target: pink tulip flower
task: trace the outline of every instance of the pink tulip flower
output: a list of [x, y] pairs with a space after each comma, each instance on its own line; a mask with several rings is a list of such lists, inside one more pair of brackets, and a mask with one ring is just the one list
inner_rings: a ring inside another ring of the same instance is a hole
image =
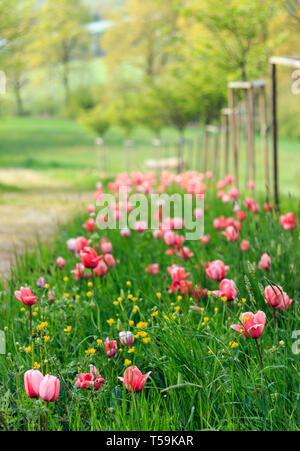
[[56, 261], [57, 266], [61, 269], [62, 269], [66, 266], [66, 262], [64, 258], [62, 257], [58, 257]]
[[94, 220], [96, 219], [90, 218], [84, 223], [86, 224], [83, 224], [83, 227], [88, 231], [86, 232], [92, 233], [96, 229], [97, 225], [96, 221]]
[[289, 308], [289, 307], [293, 301], [283, 290], [281, 286], [270, 286], [270, 285], [265, 288], [265, 300], [266, 304], [272, 307], [277, 310], [282, 311]]
[[296, 219], [294, 214], [290, 212], [280, 217], [280, 223], [284, 230], [290, 230], [296, 227]]
[[234, 281], [230, 279], [223, 279], [220, 283], [219, 290], [213, 291], [213, 292], [216, 296], [226, 298], [227, 301], [232, 301], [235, 297], [236, 299], [237, 295], [236, 286]]
[[107, 353], [107, 355], [109, 358], [118, 356], [117, 355], [117, 342], [116, 340], [112, 340], [110, 341], [108, 337], [107, 337], [104, 343], [105, 348]]
[[194, 217], [197, 219], [201, 219], [203, 216], [203, 210], [200, 208], [195, 208], [193, 214], [194, 212]]
[[101, 249], [101, 253], [106, 254], [111, 254], [112, 252], [112, 243], [107, 240], [103, 240], [102, 238], [100, 249]]
[[50, 375], [46, 375], [41, 382], [39, 388], [39, 395], [41, 399], [48, 403], [49, 402], [54, 402], [58, 399], [60, 391], [60, 383], [59, 379], [54, 376]]
[[105, 381], [104, 379], [100, 374], [94, 365], [90, 365], [90, 373], [79, 373], [75, 381], [75, 385], [81, 389], [81, 390], [85, 389], [90, 390], [95, 390], [97, 391]]
[[15, 297], [25, 305], [27, 306], [31, 306], [35, 304], [37, 301], [37, 297], [34, 295], [29, 287], [23, 288], [25, 287], [21, 287], [21, 289], [14, 292], [15, 296]]
[[224, 264], [224, 262], [220, 260], [214, 260], [216, 261], [209, 262], [206, 271], [206, 275], [212, 279], [218, 281], [223, 280], [226, 276], [226, 271], [230, 271], [230, 266]]
[[142, 391], [145, 385], [145, 383], [147, 379], [151, 373], [151, 371], [143, 375], [139, 369], [135, 366], [130, 366], [125, 370], [124, 375], [123, 377], [118, 377], [119, 380], [122, 381], [129, 392], [138, 392]]
[[88, 247], [85, 247], [84, 249], [80, 251], [80, 256], [82, 264], [87, 268], [93, 269], [96, 268], [99, 262], [103, 257], [102, 256], [98, 256], [97, 252], [92, 248]]
[[238, 239], [239, 234], [235, 227], [233, 226], [230, 226], [226, 227], [225, 231], [222, 232], [223, 235], [226, 236], [227, 240], [231, 242], [233, 241], [237, 241]]
[[88, 247], [91, 242], [91, 240], [87, 240], [85, 237], [81, 236], [80, 236], [76, 238], [74, 244], [74, 248], [76, 253], [79, 254], [81, 250], [82, 250], [86, 247]]
[[226, 218], [224, 216], [220, 216], [220, 217], [215, 219], [213, 222], [213, 227], [217, 230], [221, 230], [221, 229], [226, 227]]
[[131, 233], [129, 229], [127, 228], [123, 228], [120, 232], [120, 234], [123, 238], [127, 238], [130, 237]]
[[159, 264], [151, 264], [147, 266], [146, 270], [147, 274], [158, 274], [159, 272]]
[[271, 260], [270, 256], [266, 253], [264, 253], [261, 257], [259, 262], [258, 265], [258, 269], [260, 270], [264, 270], [269, 271], [271, 266]]
[[108, 270], [108, 268], [106, 264], [102, 259], [93, 270], [96, 277], [98, 277], [102, 278], [107, 274]]
[[247, 215], [243, 210], [239, 210], [238, 212], [237, 210], [236, 216], [239, 221], [244, 221], [247, 216]]
[[250, 338], [256, 339], [260, 337], [263, 331], [265, 325], [266, 319], [265, 312], [259, 311], [255, 314], [248, 312], [241, 314], [241, 321], [243, 326], [235, 324], [231, 326], [231, 328], [242, 334], [247, 338], [252, 337]]
[[39, 398], [39, 388], [41, 383], [43, 379], [43, 376], [41, 372], [37, 370], [30, 370], [25, 372], [24, 377], [24, 384], [26, 395], [30, 398]]
[[206, 234], [208, 235], [205, 235], [200, 238], [200, 242], [205, 245], [209, 242], [211, 237], [209, 236], [211, 235]]
[[240, 244], [240, 248], [243, 252], [247, 252], [250, 248], [250, 244], [249, 241], [245, 240], [242, 240]]
[[147, 229], [147, 223], [144, 221], [136, 221], [134, 228], [136, 232], [141, 233], [145, 232]]
[[130, 347], [133, 345], [134, 341], [134, 336], [132, 332], [128, 331], [123, 331], [119, 333], [119, 339], [122, 346], [126, 346]]
[[77, 263], [75, 269], [70, 272], [74, 274], [74, 279], [77, 280], [87, 279], [92, 277], [92, 275], [90, 274], [85, 273], [85, 266], [81, 263]]
[[111, 268], [116, 266], [116, 262], [112, 254], [108, 253], [106, 255], [105, 253], [104, 259], [105, 263]]

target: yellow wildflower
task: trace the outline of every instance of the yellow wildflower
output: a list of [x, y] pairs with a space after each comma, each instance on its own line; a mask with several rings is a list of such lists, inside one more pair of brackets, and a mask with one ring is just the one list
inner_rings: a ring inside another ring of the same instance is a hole
[[107, 322], [110, 326], [111, 325], [114, 323], [114, 319], [113, 318], [109, 318], [111, 319], [107, 320]]
[[229, 345], [231, 348], [235, 348], [238, 347], [238, 343], [233, 341], [232, 340], [229, 344]]
[[125, 359], [125, 363], [124, 361], [125, 366], [127, 366], [131, 365], [132, 361], [128, 359]]
[[96, 349], [95, 348], [91, 348], [85, 351], [85, 353], [89, 355], [94, 355], [96, 353]]

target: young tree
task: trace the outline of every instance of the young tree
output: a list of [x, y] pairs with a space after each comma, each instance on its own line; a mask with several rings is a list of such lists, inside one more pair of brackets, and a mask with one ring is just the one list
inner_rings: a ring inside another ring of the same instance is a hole
[[229, 72], [245, 80], [251, 77], [257, 77], [266, 68], [267, 58], [274, 47], [281, 42], [281, 29], [274, 33], [273, 24], [275, 18], [279, 16], [282, 11], [280, 3], [280, 0], [226, 0], [202, 0], [194, 2], [194, 7], [190, 9], [190, 14], [197, 17], [197, 19], [204, 27], [206, 33], [203, 33], [202, 50], [207, 56], [215, 59], [215, 62], [223, 67]]
[[2, 66], [6, 73], [9, 85], [11, 86], [15, 97], [17, 114], [22, 116], [25, 112], [22, 95], [22, 90], [28, 80], [27, 72], [29, 64], [29, 58], [28, 51], [31, 40], [31, 30], [33, 15], [34, 0], [16, 0], [13, 5], [9, 2], [3, 0], [0, 5], [1, 17], [5, 12], [6, 21], [0, 21], [0, 30], [3, 41], [1, 56], [0, 60]]
[[34, 32], [36, 37], [32, 46], [33, 64], [38, 67], [43, 66], [55, 66], [60, 72], [65, 95], [65, 103], [68, 104], [70, 96], [70, 74], [74, 67], [73, 61], [77, 58], [86, 58], [89, 52], [89, 35], [86, 26], [90, 19], [90, 14], [88, 9], [82, 4], [81, 0], [46, 0], [43, 6], [37, 12], [36, 18], [37, 20]]
[[179, 13], [174, 7], [174, 0], [165, 0], [161, 3], [156, 0], [128, 0], [123, 8], [113, 12], [106, 14], [106, 18], [112, 21], [113, 25], [107, 32], [101, 40], [101, 44], [106, 52], [108, 66], [112, 69], [120, 69], [120, 65], [124, 63], [133, 67], [138, 71], [142, 78], [154, 78], [160, 74], [168, 62], [174, 58], [176, 53], [174, 48], [177, 37], [177, 21]]

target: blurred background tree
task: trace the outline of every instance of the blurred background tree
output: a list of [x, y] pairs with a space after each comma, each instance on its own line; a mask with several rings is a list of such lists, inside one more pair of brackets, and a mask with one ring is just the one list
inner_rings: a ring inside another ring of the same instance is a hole
[[70, 99], [70, 74], [74, 67], [73, 61], [79, 58], [88, 59], [90, 55], [89, 50], [89, 36], [86, 27], [87, 23], [91, 20], [91, 14], [88, 8], [84, 6], [80, 0], [45, 0], [44, 4], [36, 13], [36, 24], [34, 28], [35, 38], [31, 48], [32, 56], [32, 64], [37, 67], [44, 66], [54, 66], [59, 70], [64, 90], [65, 103], [67, 106]]
[[[89, 124], [98, 133], [104, 134], [108, 124], [120, 126], [127, 137], [137, 124], [145, 126], [156, 136], [160, 136], [163, 127], [169, 125], [176, 128], [181, 135], [190, 123], [218, 123], [220, 109], [227, 104], [227, 81], [235, 79], [269, 78], [268, 56], [272, 54], [299, 54], [299, 34], [300, 0], [163, 0], [41, 0], [37, 2], [33, 0], [0, 0], [0, 64], [7, 74], [10, 88], [8, 98], [14, 98], [16, 114], [49, 115], [63, 114]], [[282, 85], [282, 104], [289, 103], [292, 107], [280, 109], [282, 132], [299, 136], [296, 127], [299, 108], [290, 93], [289, 74], [283, 72], [279, 80]]]

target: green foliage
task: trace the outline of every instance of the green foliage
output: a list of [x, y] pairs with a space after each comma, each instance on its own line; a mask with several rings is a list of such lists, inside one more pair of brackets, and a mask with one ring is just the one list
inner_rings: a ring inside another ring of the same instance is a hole
[[94, 108], [83, 111], [79, 116], [79, 122], [88, 128], [93, 132], [99, 137], [104, 137], [108, 130], [110, 126], [110, 121], [107, 112], [103, 111], [105, 110], [100, 105]]

